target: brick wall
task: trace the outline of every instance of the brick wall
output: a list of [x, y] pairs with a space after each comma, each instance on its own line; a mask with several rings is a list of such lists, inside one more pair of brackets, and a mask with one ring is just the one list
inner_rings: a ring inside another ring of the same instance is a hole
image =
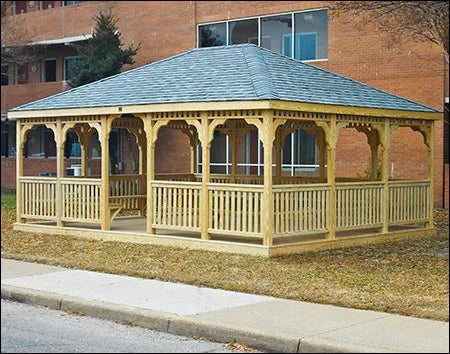
[[[136, 57], [136, 66], [171, 56], [196, 46], [196, 24], [200, 23], [260, 15], [273, 14], [325, 7], [328, 2], [302, 1], [188, 1], [156, 2], [120, 1], [113, 2], [91, 1], [77, 6], [63, 7], [16, 16], [17, 26], [26, 25], [27, 30], [23, 40], [39, 40], [74, 36], [89, 33], [94, 24], [92, 17], [102, 9], [111, 7], [120, 18], [118, 23], [124, 43], [142, 43], [141, 49]], [[443, 93], [447, 89], [444, 80], [444, 62], [438, 48], [424, 43], [408, 43], [401, 49], [387, 49], [386, 39], [368, 26], [362, 33], [341, 19], [329, 21], [328, 59], [313, 64], [371, 85], [378, 88], [441, 110], [443, 109]], [[420, 136], [409, 129], [400, 129], [393, 137], [390, 165], [394, 163], [394, 178], [420, 178], [425, 174], [426, 150]], [[353, 130], [343, 130], [339, 137], [337, 156], [337, 175], [353, 176], [365, 170], [370, 153], [365, 137]], [[158, 172], [186, 172], [189, 168], [189, 144], [182, 133], [161, 131], [156, 150], [156, 167]], [[443, 122], [437, 122], [435, 132], [435, 198], [437, 205], [443, 205], [443, 142]]]

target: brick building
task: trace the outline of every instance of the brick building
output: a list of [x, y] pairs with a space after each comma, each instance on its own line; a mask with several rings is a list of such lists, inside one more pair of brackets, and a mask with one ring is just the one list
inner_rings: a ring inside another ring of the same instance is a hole
[[[448, 69], [439, 48], [423, 43], [408, 43], [401, 49], [387, 49], [384, 37], [369, 27], [363, 33], [341, 19], [328, 19], [327, 2], [303, 1], [199, 1], [153, 2], [129, 1], [13, 1], [11, 22], [17, 29], [16, 43], [2, 43], [2, 45], [34, 44], [42, 47], [42, 57], [35, 61], [21, 66], [11, 65], [2, 68], [1, 107], [2, 114], [1, 177], [2, 188], [15, 189], [15, 123], [5, 119], [8, 109], [70, 88], [71, 65], [77, 60], [77, 52], [70, 44], [89, 38], [95, 24], [92, 18], [101, 10], [111, 8], [119, 18], [118, 24], [124, 43], [142, 43], [141, 48], [135, 59], [137, 66], [163, 59], [195, 47], [236, 44], [250, 42], [373, 86], [380, 89], [421, 103], [442, 111], [448, 102]], [[393, 178], [420, 178], [426, 176], [427, 151], [420, 133], [402, 127], [393, 134], [389, 169]], [[342, 132], [339, 137], [336, 168], [339, 176], [365, 175], [369, 162], [370, 150], [364, 134], [352, 130]], [[317, 169], [317, 151], [314, 137], [300, 130], [287, 137], [283, 150], [283, 174], [315, 173]], [[175, 132], [162, 132], [156, 148], [156, 172], [164, 173], [188, 171], [190, 167], [190, 152], [188, 140], [185, 135]], [[30, 133], [23, 173], [30, 175], [55, 172], [56, 168], [54, 145], [51, 131], [41, 128]], [[448, 205], [448, 190], [444, 188], [448, 183], [448, 146], [444, 149], [444, 125], [442, 121], [436, 123], [435, 140], [435, 201], [437, 206]], [[132, 173], [136, 168], [136, 146], [127, 131], [117, 130], [112, 133], [111, 140], [114, 172]], [[261, 166], [261, 149], [257, 134], [248, 134], [243, 143], [243, 152], [240, 165], [246, 173], [259, 174]], [[230, 167], [229, 154], [230, 147], [226, 136], [218, 133], [213, 142], [211, 154], [212, 172], [227, 173]], [[66, 145], [66, 166], [79, 163], [76, 136], [69, 136]], [[98, 151], [94, 143], [91, 153], [91, 174], [96, 174]], [[443, 179], [447, 170], [447, 183]]]

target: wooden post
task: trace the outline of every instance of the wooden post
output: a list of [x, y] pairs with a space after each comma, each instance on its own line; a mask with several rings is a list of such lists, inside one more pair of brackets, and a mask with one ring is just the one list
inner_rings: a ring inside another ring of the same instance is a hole
[[147, 161], [146, 166], [147, 170], [146, 189], [146, 195], [147, 199], [146, 203], [147, 215], [147, 227], [146, 229], [148, 234], [155, 234], [155, 230], [153, 227], [153, 197], [152, 180], [154, 180], [154, 149], [158, 131], [155, 138], [155, 133], [153, 127], [153, 123], [151, 119], [151, 115], [149, 114], [147, 115], [142, 115], [141, 117], [144, 123], [144, 129], [146, 133], [146, 147], [147, 145], [146, 155]]
[[434, 228], [434, 125], [435, 127], [434, 121], [431, 121], [431, 125], [429, 131], [429, 135], [426, 140], [428, 140], [428, 177], [430, 185], [430, 189], [429, 202], [430, 202], [429, 221], [428, 227]]
[[231, 146], [231, 183], [236, 183], [237, 159], [238, 141], [238, 134], [237, 130], [236, 121], [235, 120], [231, 120], [231, 132], [230, 136]]
[[388, 121], [382, 126], [380, 132], [380, 142], [382, 147], [381, 176], [381, 180], [383, 183], [383, 221], [382, 232], [387, 234], [389, 223], [389, 158], [390, 140], [391, 136], [390, 131], [390, 125]]
[[274, 144], [276, 168], [275, 175], [275, 179], [274, 183], [276, 184], [280, 184], [282, 183], [281, 179], [282, 175], [282, 158], [281, 154], [282, 146], [282, 133], [281, 129], [277, 129], [275, 133], [275, 142]]
[[377, 137], [377, 131], [373, 129], [371, 129], [368, 137], [368, 141], [370, 146], [371, 152], [371, 161], [370, 176], [370, 180], [373, 181], [377, 180], [378, 160], [378, 147], [379, 143]]
[[278, 127], [274, 127], [273, 111], [265, 111], [263, 114], [262, 130], [261, 135], [263, 140], [264, 154], [264, 188], [262, 202], [261, 206], [263, 242], [264, 246], [273, 246], [273, 222], [274, 218], [273, 214], [274, 210], [273, 195], [272, 184], [273, 186], [272, 175], [272, 171], [273, 145], [275, 134], [274, 130]]
[[64, 147], [65, 137], [63, 137], [62, 126], [62, 122], [59, 118], [56, 124], [56, 132], [54, 133], [55, 137], [57, 158], [57, 171], [56, 189], [55, 193], [56, 197], [56, 214], [57, 226], [61, 227], [65, 226], [62, 220], [63, 205], [62, 184], [62, 179], [64, 176]]
[[23, 137], [21, 123], [19, 119], [17, 119], [16, 124], [16, 145], [17, 149], [16, 158], [16, 219], [17, 223], [23, 223], [25, 219], [21, 218], [23, 205], [22, 202], [22, 187], [20, 179], [23, 175], [23, 154], [24, 148], [23, 144], [26, 142], [22, 140]]
[[101, 212], [101, 230], [110, 230], [110, 220], [109, 197], [109, 176], [110, 172], [109, 159], [109, 144], [110, 122], [110, 117], [104, 114], [101, 118], [101, 132], [98, 132], [100, 138], [101, 150], [101, 179], [102, 183], [101, 188], [101, 198], [100, 202]]
[[325, 133], [328, 134], [327, 159], [327, 182], [330, 186], [329, 199], [329, 231], [327, 235], [327, 239], [335, 239], [336, 213], [336, 208], [335, 204], [336, 196], [336, 183], [335, 168], [336, 152], [337, 138], [338, 130], [336, 126], [336, 115], [332, 114], [331, 121], [330, 120], [329, 131]]
[[201, 112], [201, 125], [202, 133], [201, 131], [202, 155], [202, 185], [200, 203], [200, 214], [201, 238], [204, 240], [209, 240], [210, 236], [208, 232], [209, 218], [209, 210], [208, 185], [210, 177], [210, 146], [212, 138], [209, 134], [214, 134], [214, 132], [209, 133], [209, 125], [208, 116], [207, 112]]

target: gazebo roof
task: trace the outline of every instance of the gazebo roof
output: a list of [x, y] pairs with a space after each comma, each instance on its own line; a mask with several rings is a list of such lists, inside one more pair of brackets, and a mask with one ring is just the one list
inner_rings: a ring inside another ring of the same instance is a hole
[[178, 55], [140, 67], [82, 86], [14, 108], [12, 111], [23, 111], [136, 105], [167, 103], [268, 100], [278, 100], [333, 105], [425, 112], [437, 112], [436, 110], [345, 77], [290, 58], [252, 44], [236, 45], [193, 49]]

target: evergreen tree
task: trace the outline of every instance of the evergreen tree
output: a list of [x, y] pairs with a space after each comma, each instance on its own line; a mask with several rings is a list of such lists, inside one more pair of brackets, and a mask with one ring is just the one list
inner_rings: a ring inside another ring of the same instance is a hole
[[75, 74], [71, 83], [74, 88], [119, 73], [124, 64], [132, 65], [134, 62], [133, 58], [140, 48], [140, 42], [137, 47], [130, 45], [126, 49], [122, 49], [121, 35], [117, 26], [117, 18], [113, 15], [111, 11], [105, 12], [102, 11], [95, 17], [96, 23], [92, 38], [77, 46], [75, 46], [83, 59], [76, 62], [74, 69]]

